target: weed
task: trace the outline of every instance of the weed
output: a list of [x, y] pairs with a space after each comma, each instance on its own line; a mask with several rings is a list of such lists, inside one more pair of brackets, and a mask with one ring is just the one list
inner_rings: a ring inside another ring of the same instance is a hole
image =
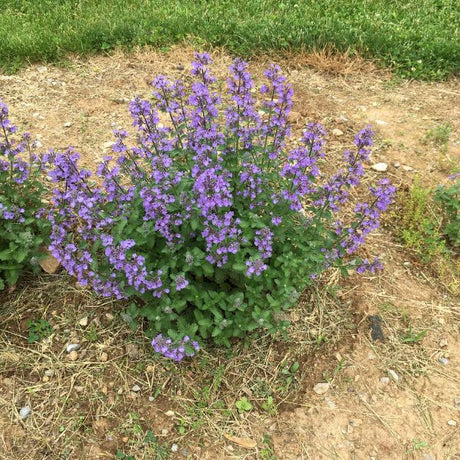
[[444, 151], [446, 151], [452, 129], [451, 125], [448, 123], [437, 125], [427, 131], [425, 138], [425, 143], [431, 143], [440, 148]]
[[243, 397], [234, 403], [237, 408], [239, 413], [243, 413], [247, 411], [247, 412], [251, 411], [253, 407], [246, 397]]
[[95, 324], [91, 324], [88, 330], [84, 335], [87, 340], [92, 343], [97, 342], [99, 339], [98, 332], [97, 334], [97, 329]]
[[55, 331], [49, 322], [43, 319], [38, 319], [36, 320], [27, 320], [27, 326], [29, 331], [28, 340], [27, 338], [28, 343], [33, 343], [41, 340], [49, 336]]
[[277, 406], [275, 402], [274, 403], [274, 399], [272, 396], [268, 396], [267, 400], [261, 404], [262, 409], [263, 409], [271, 415], [273, 415], [272, 416], [277, 414]]
[[272, 442], [269, 435], [268, 434], [264, 434], [263, 438], [263, 442], [264, 446], [263, 447], [260, 451], [260, 455], [261, 459], [266, 460], [277, 460], [275, 453], [272, 446]]
[[425, 188], [420, 185], [420, 179], [417, 177], [414, 181], [413, 185], [408, 192], [402, 199], [401, 225], [399, 227], [399, 232], [402, 239], [406, 246], [416, 251], [424, 263], [430, 262], [433, 258], [446, 252], [445, 245], [441, 232], [441, 218], [434, 205], [430, 188]]

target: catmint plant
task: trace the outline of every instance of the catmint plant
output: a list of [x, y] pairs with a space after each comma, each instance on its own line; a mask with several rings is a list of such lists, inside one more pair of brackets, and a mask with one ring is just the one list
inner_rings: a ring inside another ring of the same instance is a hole
[[44, 202], [44, 197], [46, 190], [42, 182], [43, 176], [43, 165], [38, 156], [33, 153], [34, 145], [28, 132], [17, 137], [18, 128], [11, 122], [7, 105], [0, 99], [0, 290], [4, 289], [6, 284], [11, 286], [15, 284], [24, 269], [37, 269], [39, 260], [43, 255], [40, 249], [48, 244], [50, 227], [46, 214]]
[[[344, 219], [343, 207], [349, 208], [350, 189], [359, 186], [372, 144], [372, 129], [366, 126], [356, 137], [354, 148], [345, 152], [343, 167], [331, 177], [324, 176], [320, 169], [325, 160], [325, 129], [317, 123], [308, 125], [298, 143], [291, 143], [288, 116], [292, 106], [293, 91], [278, 67], [272, 64], [265, 74], [265, 81], [258, 91], [244, 61], [236, 58], [230, 68], [226, 88], [222, 94], [210, 69], [210, 55], [197, 53], [191, 69], [193, 83], [188, 87], [181, 81], [159, 76], [153, 80], [153, 100], [133, 99], [129, 107], [137, 135], [131, 136], [125, 130], [117, 130], [111, 154], [100, 163], [95, 175], [79, 166], [77, 152], [50, 152], [46, 160], [52, 164], [50, 175], [55, 184], [50, 248], [69, 273], [101, 295], [133, 301], [126, 312], [130, 320], [143, 319], [155, 351], [176, 360], [193, 355], [199, 348], [198, 341], [212, 340], [218, 344], [230, 345], [230, 339], [258, 329], [273, 332], [287, 326], [280, 318], [281, 311], [295, 305], [302, 291], [329, 267], [339, 267], [346, 273], [352, 266], [360, 272], [381, 269], [379, 260], [359, 259], [358, 251], [371, 231], [378, 227], [381, 214], [391, 202], [395, 189], [385, 178], [371, 188], [366, 201], [355, 203], [353, 217]], [[160, 122], [160, 113], [167, 117], [169, 123]]]

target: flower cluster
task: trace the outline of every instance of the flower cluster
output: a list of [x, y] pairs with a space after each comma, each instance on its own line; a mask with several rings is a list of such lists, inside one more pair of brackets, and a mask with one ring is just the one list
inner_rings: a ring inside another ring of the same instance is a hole
[[[178, 344], [174, 344], [172, 339], [169, 337], [163, 337], [163, 335], [159, 334], [152, 340], [151, 344], [156, 352], [176, 361], [181, 361], [185, 357], [190, 357], [194, 356], [196, 351], [197, 352], [201, 349], [197, 341], [191, 341], [190, 336], [185, 336]], [[187, 351], [187, 346], [191, 349]]]
[[[219, 344], [230, 345], [230, 339], [261, 327], [273, 330], [280, 326], [279, 312], [296, 302], [293, 292], [300, 292], [325, 269], [336, 264], [343, 267], [379, 223], [379, 217], [392, 200], [394, 189], [386, 179], [370, 189], [372, 201], [356, 204], [353, 219], [341, 222], [340, 211], [350, 198], [349, 189], [360, 184], [372, 142], [372, 131], [369, 126], [356, 135], [354, 150], [344, 152], [345, 166], [329, 179], [319, 172], [324, 159], [325, 131], [320, 124], [308, 124], [299, 142], [289, 151], [286, 146], [290, 133], [288, 116], [292, 106], [293, 91], [278, 67], [273, 64], [265, 73], [266, 83], [257, 90], [245, 62], [238, 58], [231, 64], [226, 93], [218, 94], [216, 80], [210, 70], [211, 57], [205, 53], [197, 53], [191, 67], [192, 83], [188, 90], [182, 81], [159, 76], [153, 80], [153, 102], [137, 98], [130, 103], [130, 111], [137, 134], [135, 144], [130, 146], [130, 135], [124, 130], [114, 131], [113, 154], [104, 158], [98, 167], [96, 177], [78, 165], [78, 154], [71, 149], [64, 153], [49, 152], [46, 159], [50, 166], [50, 176], [56, 184], [53, 201], [51, 249], [67, 270], [102, 295], [135, 300], [131, 317], [142, 316], [148, 320], [147, 333], [156, 337], [152, 343], [155, 350], [177, 361], [198, 350], [198, 344], [190, 338], [212, 339]], [[357, 258], [350, 260], [359, 271], [374, 271], [380, 264]]]
[[36, 145], [31, 142], [30, 134], [25, 133], [18, 138], [17, 132], [18, 128], [11, 122], [7, 105], [0, 99], [0, 258], [1, 262], [0, 273], [0, 290], [4, 288], [5, 281], [11, 285], [15, 284], [22, 270], [28, 268], [35, 269], [37, 264], [32, 262], [39, 259], [39, 247], [47, 241], [49, 228], [49, 224], [46, 218], [43, 200], [44, 187], [40, 180], [43, 165], [38, 156], [32, 152]]

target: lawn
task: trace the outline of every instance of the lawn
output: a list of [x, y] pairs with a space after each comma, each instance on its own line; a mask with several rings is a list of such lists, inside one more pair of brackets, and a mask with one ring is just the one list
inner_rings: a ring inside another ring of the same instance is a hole
[[217, 0], [212, 2], [191, 0], [129, 0], [72, 1], [41, 0], [15, 0], [7, 3], [0, 12], [0, 65], [11, 72], [30, 62], [63, 60], [70, 52], [85, 55], [120, 47], [130, 48], [140, 45], [149, 45], [166, 48], [175, 43], [186, 42], [197, 48], [223, 47], [231, 53], [247, 57], [255, 54], [305, 50], [310, 51], [329, 47], [339, 52], [345, 51], [378, 61], [381, 65], [392, 68], [401, 76], [422, 79], [442, 79], [459, 70], [460, 56], [459, 24], [460, 12], [458, 2], [454, 0], [425, 0], [404, 2], [379, 0], [319, 0], [295, 1], [253, 0], [249, 2], [240, 0]]

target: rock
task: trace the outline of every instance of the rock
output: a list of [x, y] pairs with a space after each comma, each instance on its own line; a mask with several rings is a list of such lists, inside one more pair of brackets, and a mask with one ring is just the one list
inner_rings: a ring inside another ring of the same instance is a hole
[[180, 63], [176, 66], [176, 70], [182, 71], [183, 69], [184, 71], [184, 65]]
[[129, 358], [134, 359], [138, 358], [140, 354], [139, 349], [136, 345], [132, 343], [128, 343], [125, 347], [126, 352]]
[[424, 460], [435, 460], [435, 458], [429, 454], [427, 453], [425, 453], [423, 459]]
[[409, 172], [414, 170], [414, 168], [411, 168], [413, 167], [407, 165], [403, 165], [402, 168], [404, 171]]
[[327, 397], [325, 397], [325, 401], [328, 408], [331, 409], [336, 409], [337, 406], [336, 406], [335, 402], [334, 402]]
[[438, 360], [441, 364], [446, 365], [449, 363], [449, 360], [446, 358], [442, 356], [438, 358]]
[[132, 391], [135, 392], [139, 392], [141, 389], [142, 388], [138, 385], [136, 384], [132, 387]]
[[457, 426], [457, 421], [455, 420], [451, 420], [453, 419], [450, 420], [446, 423], [450, 426]]
[[169, 417], [173, 417], [175, 415], [174, 411], [170, 410], [166, 412], [165, 415]]
[[108, 359], [108, 354], [105, 352], [102, 353], [100, 358], [101, 362], [106, 362]]
[[399, 377], [395, 371], [391, 369], [390, 370], [389, 368], [388, 373], [393, 380], [397, 382], [398, 380], [399, 382]]
[[455, 398], [454, 401], [454, 405], [456, 408], [460, 407], [460, 398]]
[[40, 252], [46, 253], [46, 256], [44, 258], [40, 258], [39, 263], [39, 264], [43, 270], [44, 271], [49, 274], [54, 274], [60, 266], [60, 262], [49, 252], [47, 248], [40, 248]]
[[38, 68], [37, 66], [37, 71], [40, 73], [44, 73], [48, 71], [47, 67], [45, 66], [39, 66]]
[[380, 381], [382, 385], [387, 386], [390, 382], [390, 381], [389, 377], [384, 376], [380, 378]]
[[26, 419], [31, 413], [31, 409], [29, 405], [22, 407], [19, 412], [19, 415], [22, 420]]
[[82, 318], [79, 321], [79, 325], [83, 327], [86, 327], [88, 324], [88, 318], [87, 316]]
[[66, 348], [67, 353], [71, 353], [71, 352], [79, 350], [81, 347], [82, 346], [78, 343], [70, 343]]
[[321, 382], [319, 383], [318, 383], [313, 387], [313, 391], [318, 394], [321, 395], [327, 393], [327, 392], [330, 388], [330, 383], [325, 382]]
[[54, 375], [54, 372], [55, 374], [54, 370], [50, 369], [46, 369], [48, 370], [45, 370], [44, 374], [46, 375], [44, 376], [51, 377]]
[[379, 162], [379, 163], [374, 164], [370, 167], [375, 171], [379, 172], [383, 172], [387, 171], [388, 167], [388, 165], [387, 164], [383, 162]]
[[339, 137], [343, 135], [344, 133], [340, 129], [336, 128], [332, 130], [332, 134], [337, 137]]
[[112, 147], [114, 144], [114, 142], [112, 141], [109, 141], [105, 142], [102, 146], [102, 147], [104, 150], [108, 149], [112, 149]]
[[77, 351], [73, 350], [75, 351], [72, 351], [68, 354], [67, 359], [71, 361], [76, 361], [78, 359], [78, 355]]
[[171, 450], [171, 451], [175, 453], [176, 452], [178, 451], [179, 447], [175, 442], [173, 445], [172, 443]]
[[288, 116], [288, 121], [291, 123], [296, 124], [300, 121], [302, 117], [300, 113], [299, 112], [291, 111]]
[[382, 120], [375, 120], [375, 122], [377, 125], [384, 126], [389, 124], [389, 123]]
[[396, 169], [400, 167], [402, 165], [398, 162], [395, 162], [393, 165]]
[[72, 126], [72, 123], [70, 122], [66, 122], [62, 125], [66, 128], [67, 128]]
[[156, 399], [152, 396], [149, 396], [148, 398], [149, 402], [152, 402]]
[[446, 338], [442, 338], [440, 341], [439, 346], [442, 348], [446, 348], [448, 346], [448, 342]]
[[168, 430], [166, 429], [162, 429], [161, 434], [163, 436], [167, 436], [168, 434]]

